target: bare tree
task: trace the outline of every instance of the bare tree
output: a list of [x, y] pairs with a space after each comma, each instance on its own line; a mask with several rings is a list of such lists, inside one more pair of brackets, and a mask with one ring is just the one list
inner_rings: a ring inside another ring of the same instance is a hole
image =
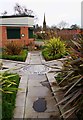
[[[28, 9], [24, 6], [22, 6], [17, 3], [16, 3], [14, 7], [14, 14], [12, 14], [17, 16], [18, 15], [29, 15], [34, 16], [34, 22], [35, 24], [38, 19], [37, 15], [35, 14], [33, 10]], [[3, 16], [7, 15], [8, 12], [6, 10], [2, 13], [0, 14]]]
[[35, 23], [37, 19], [38, 19], [34, 12], [33, 11], [33, 10], [28, 9], [24, 6], [22, 6], [17, 3], [16, 3], [14, 7], [14, 14], [17, 15], [30, 15], [34, 16]]
[[15, 13], [13, 14], [18, 15], [33, 15], [33, 11], [26, 8], [27, 7], [22, 6], [17, 3], [16, 4], [14, 7], [14, 9]]
[[69, 27], [72, 29], [79, 29], [80, 27], [76, 24], [72, 25]]
[[6, 10], [2, 13], [0, 14], [3, 16], [7, 15], [7, 11]]
[[68, 26], [68, 23], [64, 21], [61, 21], [57, 26], [61, 29], [62, 29]]
[[56, 31], [57, 30], [57, 26], [56, 25], [52, 25], [51, 28], [51, 29]]

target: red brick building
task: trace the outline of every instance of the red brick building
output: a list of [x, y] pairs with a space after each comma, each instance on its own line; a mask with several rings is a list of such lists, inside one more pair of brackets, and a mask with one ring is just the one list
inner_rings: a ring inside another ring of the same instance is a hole
[[21, 45], [22, 46], [27, 45], [34, 40], [33, 37], [33, 30], [34, 20], [34, 16], [30, 16], [26, 15], [27, 16], [4, 16], [0, 17], [0, 47], [4, 47], [7, 43], [12, 41], [16, 43], [17, 44]]

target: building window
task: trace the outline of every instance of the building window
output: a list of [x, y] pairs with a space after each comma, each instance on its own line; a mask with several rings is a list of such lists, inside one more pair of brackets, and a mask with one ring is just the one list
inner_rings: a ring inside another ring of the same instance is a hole
[[20, 37], [20, 27], [7, 27], [7, 39], [20, 39], [21, 35]]
[[28, 28], [28, 30], [29, 38], [33, 38], [33, 28]]

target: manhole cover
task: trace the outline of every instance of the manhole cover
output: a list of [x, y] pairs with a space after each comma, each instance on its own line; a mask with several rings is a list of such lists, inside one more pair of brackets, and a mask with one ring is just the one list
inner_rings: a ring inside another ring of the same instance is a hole
[[45, 99], [46, 98], [38, 98], [38, 100], [37, 100], [33, 103], [33, 107], [35, 111], [39, 112], [43, 112], [47, 109], [46, 105], [47, 107], [47, 103]]

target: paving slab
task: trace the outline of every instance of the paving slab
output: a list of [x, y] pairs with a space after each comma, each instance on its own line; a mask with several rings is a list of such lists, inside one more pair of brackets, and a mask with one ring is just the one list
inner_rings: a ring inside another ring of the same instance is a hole
[[25, 63], [30, 64], [30, 55], [31, 55], [28, 51], [28, 55], [26, 59]]
[[24, 107], [20, 106], [17, 106], [14, 111], [14, 119], [17, 118], [15, 119], [21, 118], [19, 119], [23, 119], [24, 115], [23, 112], [24, 114]]
[[56, 103], [54, 99], [55, 98], [51, 99], [50, 98], [54, 97], [52, 95], [49, 97], [45, 98], [47, 102], [47, 110], [44, 112], [49, 113], [56, 112], [57, 113], [58, 112], [59, 114], [58, 109], [55, 105]]
[[[58, 112], [54, 111], [56, 112], [43, 113], [39, 113], [38, 116], [38, 118], [43, 118], [44, 119], [48, 118], [48, 120], [60, 120], [60, 116], [59, 118], [60, 114], [59, 116]], [[54, 118], [53, 119], [53, 117], [54, 117]]]
[[[30, 64], [34, 64], [32, 65], [37, 64], [41, 64], [40, 60], [37, 59], [33, 61], [31, 59]], [[35, 59], [34, 57], [33, 59]]]
[[[45, 116], [47, 116], [46, 118], [49, 118], [48, 116], [50, 116], [50, 115], [56, 115], [59, 114], [60, 115], [57, 107], [54, 106], [55, 105], [55, 100], [53, 99], [53, 100], [49, 100], [49, 97], [45, 98], [46, 101], [47, 103], [47, 106], [46, 105], [47, 109], [45, 111], [40, 113], [40, 112], [35, 111], [33, 108], [33, 103], [34, 103], [34, 101], [37, 101], [38, 99], [37, 97], [30, 97], [30, 96], [27, 96], [28, 99], [27, 99], [27, 101], [26, 101], [25, 117], [27, 118], [27, 117], [29, 118], [30, 117], [30, 118], [35, 118], [35, 116], [38, 116], [39, 118], [44, 118], [44, 116], [42, 116], [44, 114]], [[36, 114], [34, 115], [34, 114]], [[42, 117], [41, 116], [42, 116]], [[36, 117], [37, 118], [37, 117]]]
[[47, 80], [46, 79], [45, 73], [43, 76], [43, 74], [37, 75], [39, 74], [30, 74], [32, 75], [28, 75], [30, 81], [36, 81], [36, 80], [40, 82], [43, 81]]
[[41, 75], [31, 74], [33, 75], [29, 75], [28, 86], [29, 87], [34, 87], [38, 86], [42, 87], [41, 81], [42, 82], [46, 81], [46, 79], [45, 75]]
[[33, 108], [33, 104], [35, 100], [36, 102], [37, 98], [38, 97], [31, 97], [27, 95], [26, 103], [25, 112], [25, 118], [37, 118], [38, 114]]
[[29, 96], [31, 96], [42, 97], [49, 96], [50, 98], [50, 94], [51, 94], [49, 89], [46, 87], [42, 87], [38, 86], [36, 87], [29, 87], [28, 92]]
[[25, 102], [26, 96], [25, 92], [18, 92], [17, 94], [16, 105], [14, 106], [18, 107], [16, 106], [20, 107], [24, 107], [25, 106]]

